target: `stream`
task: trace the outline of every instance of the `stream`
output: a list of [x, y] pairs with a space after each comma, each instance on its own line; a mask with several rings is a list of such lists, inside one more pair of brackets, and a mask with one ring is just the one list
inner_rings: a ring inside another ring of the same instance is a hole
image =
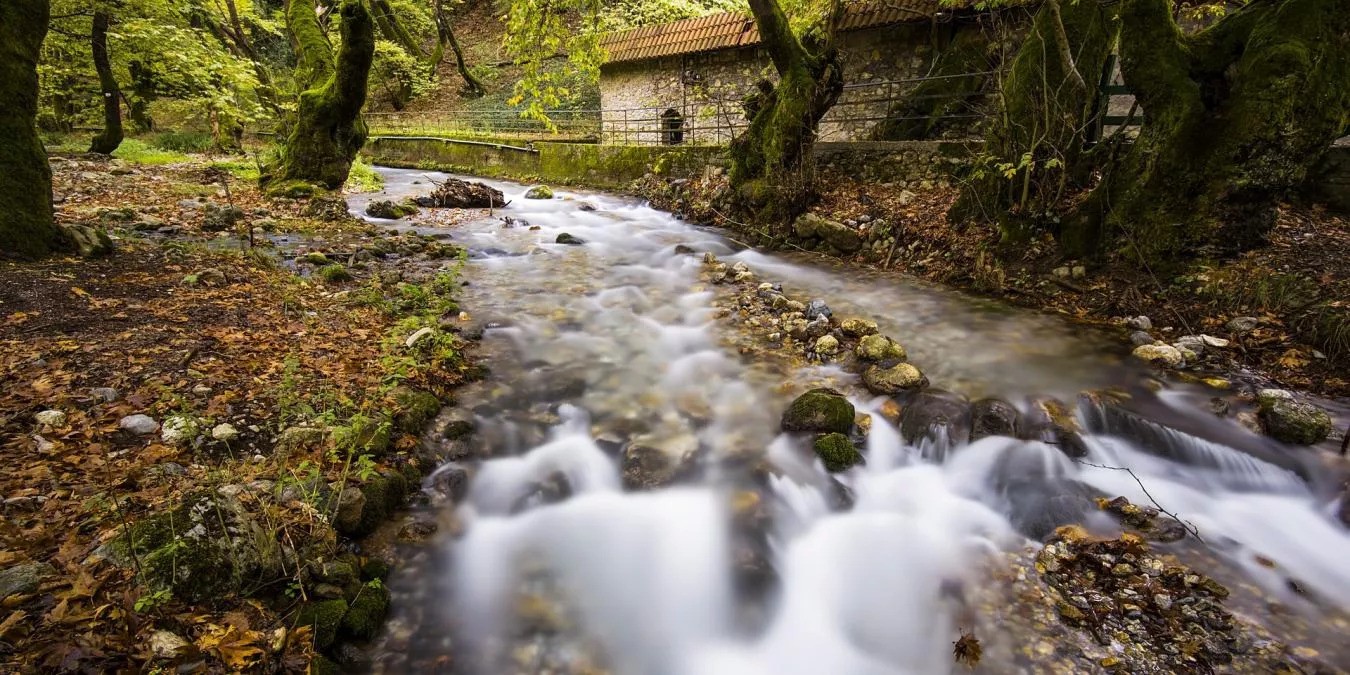
[[[1007, 582], [992, 572], [1006, 556], [1031, 550], [1054, 525], [1080, 521], [1109, 532], [1115, 525], [1083, 499], [1063, 499], [1083, 487], [1177, 512], [1205, 542], [1176, 543], [1170, 552], [1234, 588], [1229, 609], [1343, 668], [1350, 656], [1343, 639], [1350, 599], [1350, 533], [1335, 520], [1335, 485], [1325, 463], [1261, 438], [1204, 409], [1212, 393], [1176, 382], [1151, 395], [1120, 342], [1048, 316], [969, 297], [903, 277], [836, 268], [815, 256], [746, 251], [714, 229], [696, 227], [630, 198], [559, 190], [553, 200], [525, 200], [525, 185], [483, 180], [506, 194], [509, 206], [447, 228], [377, 220], [382, 226], [443, 234], [469, 250], [460, 305], [486, 327], [478, 357], [492, 369], [488, 380], [465, 388], [425, 441], [471, 448], [428, 478], [421, 513], [439, 523], [438, 535], [408, 549], [392, 580], [393, 616], [369, 656], [371, 672], [856, 675], [959, 672], [952, 643], [970, 630], [985, 644], [979, 672], [1043, 672], [1049, 663], [1085, 673], [1070, 653], [1035, 660], [1021, 647], [1047, 638], [1008, 610]], [[726, 291], [700, 280], [704, 252], [748, 267], [795, 298], [824, 300], [838, 317], [865, 316], [904, 345], [935, 388], [1010, 401], [1023, 410], [1035, 395], [1077, 402], [1079, 392], [1116, 386], [1142, 393], [1124, 416], [1081, 402], [1076, 409], [1088, 455], [1078, 463], [1047, 443], [994, 436], [967, 444], [948, 443], [939, 429], [911, 443], [883, 413], [884, 403], [844, 369], [762, 350], [718, 309]], [[817, 385], [836, 388], [872, 419], [861, 466], [828, 475], [803, 440], [779, 433], [779, 417], [793, 397]], [[625, 490], [626, 447], [656, 448], [674, 462], [698, 456], [697, 469], [661, 490]], [[348, 199], [355, 214], [370, 200], [426, 194], [444, 173], [384, 168], [385, 192]], [[477, 428], [469, 439], [445, 439], [440, 428], [457, 419]], [[463, 498], [446, 499], [444, 486], [460, 479]], [[584, 246], [553, 243], [562, 232], [582, 239]]]

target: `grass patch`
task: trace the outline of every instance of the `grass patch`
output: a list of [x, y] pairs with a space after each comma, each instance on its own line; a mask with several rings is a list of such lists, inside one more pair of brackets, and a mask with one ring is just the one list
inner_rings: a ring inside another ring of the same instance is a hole
[[141, 139], [124, 139], [112, 156], [133, 163], [147, 165], [161, 165], [185, 162], [189, 160], [188, 156], [180, 152], [153, 147]]
[[260, 178], [260, 171], [257, 165], [252, 159], [246, 158], [233, 159], [213, 162], [210, 166], [215, 169], [227, 171], [235, 178], [241, 181], [252, 183], [258, 182]]
[[371, 165], [367, 164], [358, 157], [353, 163], [350, 170], [347, 183], [347, 189], [352, 192], [375, 192], [383, 188], [384, 182], [382, 177]]

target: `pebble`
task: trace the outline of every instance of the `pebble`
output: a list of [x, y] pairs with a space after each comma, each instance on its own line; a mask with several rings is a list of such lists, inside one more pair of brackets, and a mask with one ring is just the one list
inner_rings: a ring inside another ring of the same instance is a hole
[[1145, 331], [1151, 330], [1153, 325], [1148, 316], [1141, 315], [1140, 316], [1132, 317], [1126, 320], [1126, 325], [1131, 328], [1136, 330]]
[[1182, 352], [1175, 347], [1161, 344], [1151, 344], [1136, 347], [1131, 354], [1136, 358], [1151, 363], [1165, 365], [1169, 367], [1179, 367], [1183, 365], [1185, 360]]
[[1235, 335], [1244, 335], [1253, 331], [1259, 324], [1259, 320], [1255, 317], [1238, 317], [1228, 321], [1225, 327], [1228, 331]]
[[159, 428], [159, 424], [152, 418], [143, 414], [134, 414], [122, 418], [119, 422], [119, 427], [134, 434], [141, 435], [149, 434], [154, 432]]
[[99, 387], [90, 389], [90, 395], [105, 402], [114, 402], [119, 398], [119, 394], [116, 389], [105, 387]]
[[1145, 331], [1134, 331], [1130, 336], [1131, 343], [1136, 346], [1150, 345], [1156, 342], [1155, 338]]

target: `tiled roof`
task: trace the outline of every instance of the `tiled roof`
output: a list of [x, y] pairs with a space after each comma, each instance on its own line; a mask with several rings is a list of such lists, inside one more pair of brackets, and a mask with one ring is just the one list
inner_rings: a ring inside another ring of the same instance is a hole
[[[754, 19], [740, 13], [722, 13], [632, 29], [606, 35], [601, 42], [608, 54], [607, 63], [629, 62], [676, 55], [722, 50], [759, 44], [760, 39]], [[938, 0], [887, 0], [855, 4], [847, 7], [839, 30], [857, 30], [904, 22], [930, 19], [938, 10]]]

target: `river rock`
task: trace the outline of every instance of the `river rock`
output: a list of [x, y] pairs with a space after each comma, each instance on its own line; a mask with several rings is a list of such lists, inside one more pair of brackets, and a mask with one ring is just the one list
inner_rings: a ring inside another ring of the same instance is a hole
[[1155, 338], [1146, 331], [1133, 331], [1130, 336], [1130, 340], [1133, 345], [1138, 346], [1150, 345], [1156, 342]]
[[815, 232], [817, 236], [834, 248], [843, 253], [853, 253], [862, 248], [863, 242], [862, 237], [857, 230], [837, 221], [823, 219], [816, 224]]
[[781, 421], [782, 431], [799, 432], [848, 433], [854, 425], [855, 413], [854, 406], [840, 393], [831, 389], [817, 388], [803, 394], [793, 401], [783, 415]]
[[153, 433], [159, 429], [159, 424], [152, 418], [143, 414], [134, 414], [123, 417], [119, 422], [119, 427], [122, 429], [138, 435], [144, 435]]
[[828, 472], [835, 473], [844, 471], [863, 461], [863, 457], [853, 444], [849, 437], [842, 433], [829, 433], [820, 435], [813, 441], [813, 449], [815, 453], [821, 460]]
[[621, 463], [623, 485], [630, 490], [646, 490], [664, 486], [670, 481], [676, 465], [665, 451], [656, 447], [634, 443], [623, 449]]
[[972, 428], [971, 406], [964, 397], [950, 392], [933, 390], [920, 393], [904, 408], [901, 418], [900, 430], [903, 438], [910, 443], [915, 443], [925, 438], [933, 438], [939, 429], [945, 429], [946, 437], [951, 444], [964, 444], [970, 440]]
[[878, 365], [868, 366], [864, 371], [862, 377], [865, 386], [874, 394], [894, 394], [921, 389], [929, 384], [927, 378], [913, 365], [906, 363], [898, 363], [889, 367]]
[[1133, 329], [1143, 331], [1148, 331], [1152, 329], [1153, 325], [1150, 318], [1143, 315], [1131, 317], [1126, 320], [1126, 325]]
[[538, 200], [548, 200], [554, 198], [554, 192], [548, 185], [540, 185], [530, 188], [524, 195], [525, 199]]
[[838, 339], [831, 335], [823, 335], [817, 339], [814, 345], [814, 349], [815, 353], [823, 357], [831, 357], [838, 353], [839, 347]]
[[76, 223], [58, 223], [57, 227], [62, 231], [68, 241], [74, 244], [76, 249], [81, 257], [96, 257], [108, 254], [116, 249], [112, 240], [102, 228]]
[[221, 232], [229, 229], [245, 217], [245, 213], [237, 207], [228, 205], [223, 207], [208, 203], [203, 209], [204, 217], [201, 227], [204, 232]]
[[1132, 353], [1134, 357], [1152, 364], [1175, 368], [1184, 365], [1185, 358], [1182, 352], [1174, 346], [1162, 344], [1152, 344], [1136, 347]]
[[364, 493], [356, 487], [346, 487], [339, 493], [336, 513], [333, 521], [334, 527], [340, 533], [353, 533], [359, 531], [361, 526], [362, 516], [367, 499]]
[[482, 183], [471, 182], [450, 178], [438, 186], [429, 196], [415, 199], [417, 206], [449, 208], [491, 208], [505, 206], [505, 201], [503, 193]]
[[840, 330], [846, 336], [856, 338], [860, 338], [878, 333], [878, 327], [876, 322], [863, 318], [853, 317], [842, 320], [840, 324]]
[[804, 312], [805, 318], [809, 321], [813, 321], [820, 317], [831, 318], [832, 312], [825, 302], [819, 299], [813, 299], [807, 305]]
[[1188, 350], [1198, 356], [1203, 354], [1208, 344], [1201, 335], [1187, 335], [1179, 337], [1173, 345], [1175, 347], [1185, 355], [1185, 351]]
[[1266, 389], [1258, 392], [1259, 416], [1268, 434], [1281, 442], [1297, 445], [1313, 445], [1326, 439], [1332, 431], [1332, 421], [1328, 413], [1316, 405], [1304, 400], [1285, 390]]
[[863, 336], [855, 349], [855, 354], [859, 359], [870, 362], [881, 363], [892, 361], [903, 361], [908, 357], [903, 346], [887, 336], [876, 334]]
[[977, 401], [971, 405], [971, 441], [990, 436], [1009, 436], [1014, 438], [1018, 436], [1020, 414], [1017, 408], [1010, 403], [1000, 399], [987, 398]]
[[586, 243], [585, 240], [568, 233], [561, 233], [556, 238], [555, 243], [569, 245], [582, 245]]
[[376, 218], [395, 220], [404, 218], [418, 213], [418, 208], [415, 204], [399, 203], [388, 200], [377, 200], [369, 203], [365, 210], [366, 215]]
[[811, 239], [817, 237], [817, 231], [819, 226], [825, 219], [817, 214], [811, 213], [800, 215], [793, 223], [793, 230], [795, 235], [801, 239]]

